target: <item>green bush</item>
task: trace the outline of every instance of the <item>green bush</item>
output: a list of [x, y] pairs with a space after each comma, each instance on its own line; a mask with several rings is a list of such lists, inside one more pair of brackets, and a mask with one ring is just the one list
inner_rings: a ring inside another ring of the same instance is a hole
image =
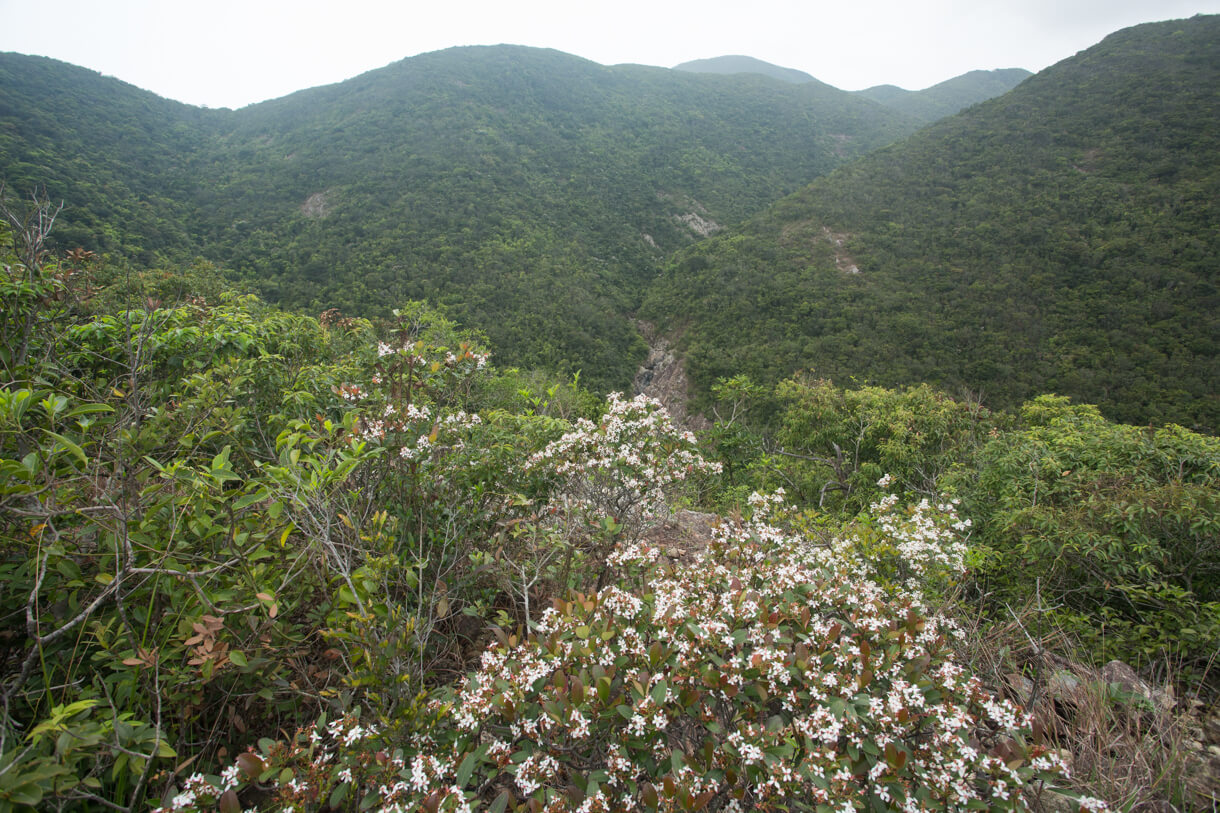
[[1029, 428], [995, 438], [983, 450], [976, 482], [963, 484], [967, 512], [978, 520], [979, 542], [995, 551], [995, 565], [984, 574], [1003, 599], [1032, 597], [1036, 586], [1050, 615], [1081, 641], [1081, 655], [1100, 663], [1115, 657], [1138, 664], [1166, 659], [1200, 671], [1206, 667], [1220, 638], [1220, 440], [1173, 426], [1156, 429], [1108, 423], [1093, 406], [1070, 405], [1065, 398], [1042, 396], [1023, 407], [1022, 416]]

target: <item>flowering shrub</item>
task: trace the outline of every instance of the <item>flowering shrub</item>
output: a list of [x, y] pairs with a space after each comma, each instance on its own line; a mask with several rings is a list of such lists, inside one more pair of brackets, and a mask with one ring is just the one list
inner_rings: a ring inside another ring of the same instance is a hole
[[[928, 809], [982, 802], [996, 810], [1022, 807], [1018, 790], [1035, 775], [1051, 776], [1062, 767], [1052, 752], [1026, 742], [1028, 722], [1018, 708], [989, 696], [949, 658], [953, 625], [918, 612], [909, 601], [889, 599], [880, 587], [855, 575], [831, 551], [788, 536], [766, 522], [767, 501], [758, 500], [754, 520], [741, 526], [723, 525], [706, 559], [687, 569], [657, 573], [642, 597], [611, 588], [597, 596], [557, 602], [540, 623], [537, 638], [485, 652], [481, 670], [453, 702], [460, 745], [485, 747], [483, 781], [546, 809], [785, 809], [796, 799], [854, 809]], [[438, 753], [440, 764], [457, 765], [462, 751]], [[432, 776], [432, 786], [453, 784], [453, 773]], [[637, 544], [638, 558], [648, 558], [647, 547]]]
[[[374, 796], [383, 809], [466, 810], [486, 802], [492, 810], [552, 811], [810, 809], [866, 810], [1025, 809], [1022, 791], [1032, 780], [1052, 781], [1066, 772], [1056, 753], [1030, 740], [1029, 721], [1021, 709], [991, 696], [950, 657], [954, 625], [891, 596], [829, 548], [786, 534], [767, 520], [779, 499], [756, 497], [751, 521], [720, 526], [705, 557], [689, 568], [650, 567], [654, 554], [643, 542], [625, 547], [617, 558], [652, 574], [646, 592], [637, 595], [616, 587], [555, 602], [527, 640], [507, 636], [484, 653], [479, 671], [448, 702], [433, 704], [432, 712], [449, 723], [413, 737], [405, 756], [353, 757], [343, 766], [351, 798]], [[283, 793], [287, 776], [301, 783], [299, 771], [278, 774], [276, 793]], [[319, 782], [312, 798], [339, 791]]]
[[[391, 729], [410, 725], [405, 713], [431, 670], [458, 657], [470, 627], [464, 612], [476, 603], [489, 604], [498, 591], [475, 557], [493, 536], [511, 505], [521, 467], [510, 466], [560, 433], [549, 424], [542, 439], [530, 433], [539, 428], [497, 413], [477, 414], [471, 407], [471, 390], [488, 369], [488, 354], [460, 337], [448, 322], [413, 307], [398, 313], [398, 326], [384, 340], [366, 345], [361, 352], [364, 365], [352, 364], [334, 390], [339, 422], [317, 413], [312, 421], [290, 420], [276, 441], [277, 463], [260, 467], [274, 482], [271, 494], [281, 498], [294, 536], [309, 553], [308, 564], [326, 590], [313, 616], [325, 648], [317, 654], [324, 667], [349, 689], [368, 717]], [[533, 423], [559, 423], [540, 418]]]
[[[557, 599], [528, 638], [501, 635], [465, 686], [427, 711], [437, 725], [417, 729], [404, 750], [391, 754], [354, 717], [299, 733], [292, 743], [265, 743], [263, 757], [244, 754], [238, 764], [271, 787], [274, 809], [324, 809], [328, 806], [391, 811], [614, 811], [723, 811], [808, 809], [924, 811], [935, 809], [1027, 809], [1025, 791], [1032, 781], [1053, 782], [1067, 774], [1056, 753], [1032, 740], [1027, 716], [1008, 702], [991, 696], [949, 656], [956, 627], [860, 575], [860, 566], [835, 547], [811, 543], [770, 523], [783, 498], [754, 496], [752, 519], [721, 525], [702, 560], [684, 568], [655, 565], [656, 551], [637, 541], [615, 553], [620, 565], [649, 574], [648, 590], [637, 595], [614, 585], [595, 595]], [[214, 801], [230, 789], [223, 778], [208, 778], [215, 793], [196, 796], [201, 804]], [[1080, 809], [1106, 809], [1099, 801], [1081, 797]]]
[[362, 405], [359, 436], [369, 442], [389, 447], [414, 470], [437, 462], [444, 452], [465, 449], [464, 433], [482, 423], [481, 416], [460, 409], [443, 408], [444, 401], [468, 390], [473, 376], [485, 368], [489, 355], [464, 343], [455, 351], [428, 347], [423, 342], [406, 339], [393, 345], [385, 342], [378, 343], [378, 359], [368, 389], [357, 385], [343, 385], [338, 389], [344, 399]]
[[[248, 788], [263, 791], [258, 808], [269, 811], [301, 811], [347, 809], [394, 811], [413, 809], [409, 802], [419, 796], [420, 781], [403, 781], [412, 771], [399, 751], [392, 756], [384, 750], [381, 732], [376, 725], [363, 724], [357, 714], [347, 714], [329, 722], [324, 715], [315, 725], [298, 730], [289, 741], [261, 740], [258, 752], [252, 748], [236, 757], [233, 763], [218, 775], [192, 774], [153, 813], [196, 812], [219, 809], [223, 813], [242, 811], [237, 792]], [[436, 717], [420, 717], [435, 725]], [[421, 768], [415, 767], [416, 778]]]
[[[903, 504], [897, 494], [889, 493], [870, 505], [868, 512], [850, 525], [850, 533], [841, 534], [832, 544], [836, 557], [842, 564], [854, 563], [857, 575], [895, 589], [900, 589], [921, 607], [938, 592], [946, 591], [958, 582], [965, 569], [968, 550], [965, 538], [972, 528], [972, 520], [958, 516], [956, 499], [934, 502], [926, 498], [913, 505]], [[887, 474], [876, 483], [881, 489], [888, 489], [894, 482]]]
[[595, 567], [604, 564], [616, 545], [633, 543], [644, 529], [666, 510], [668, 489], [695, 473], [719, 473], [721, 464], [706, 462], [696, 449], [693, 433], [679, 430], [660, 402], [642, 395], [626, 401], [619, 393], [610, 393], [605, 414], [597, 425], [583, 418], [576, 421], [576, 428], [529, 458], [525, 468], [550, 474], [558, 480], [551, 506], [566, 520], [576, 517], [578, 527], [601, 527], [602, 532], [590, 534], [581, 545]]

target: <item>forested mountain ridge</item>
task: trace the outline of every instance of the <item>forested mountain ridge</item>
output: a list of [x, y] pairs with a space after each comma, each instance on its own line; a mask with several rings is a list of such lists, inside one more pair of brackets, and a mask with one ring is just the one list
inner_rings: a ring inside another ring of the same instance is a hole
[[52, 197], [66, 201], [58, 237], [91, 249], [126, 254], [147, 265], [159, 252], [175, 258], [197, 253], [242, 274], [266, 296], [288, 306], [372, 314], [408, 298], [428, 298], [489, 335], [508, 361], [557, 369], [583, 369], [598, 386], [626, 386], [644, 348], [626, 316], [668, 252], [756, 211], [838, 165], [915, 130], [915, 120], [819, 83], [795, 86], [756, 76], [704, 76], [640, 66], [607, 67], [559, 52], [512, 46], [456, 48], [414, 57], [335, 85], [316, 88], [235, 111], [191, 109], [69, 65], [12, 54], [0, 58], [0, 175], [17, 191], [44, 183]]
[[705, 389], [720, 377], [746, 372], [772, 381], [802, 367], [843, 382], [853, 377], [886, 385], [924, 381], [953, 390], [969, 389], [997, 405], [1010, 405], [1037, 392], [1053, 391], [1100, 405], [1110, 417], [1138, 423], [1172, 421], [1213, 431], [1220, 423], [1218, 337], [1220, 330], [1220, 17], [1211, 16], [1129, 28], [1033, 77], [1005, 96], [983, 103], [823, 178], [734, 231], [682, 252], [652, 290], [643, 314], [664, 325], [679, 326], [693, 377]]
[[90, 70], [47, 58], [0, 52], [0, 176], [10, 193], [24, 196], [43, 186], [66, 206], [54, 239], [65, 247], [85, 246], [93, 250], [124, 253], [136, 262], [152, 263], [160, 252], [193, 248], [191, 198], [202, 179], [197, 162], [223, 119], [222, 112], [190, 107]]
[[929, 123], [956, 113], [969, 106], [1002, 95], [1034, 74], [1021, 68], [975, 70], [918, 91], [911, 91], [892, 85], [881, 85], [857, 91], [858, 95], [872, 100], [914, 117], [922, 122]]
[[[909, 116], [925, 124], [953, 114], [971, 105], [1002, 95], [1033, 74], [1029, 70], [1018, 68], [990, 70], [974, 70], [920, 90], [908, 90], [889, 83], [851, 92], [862, 98], [866, 98]], [[712, 74], [757, 74], [792, 83], [819, 82], [813, 76], [802, 71], [783, 67], [747, 56], [732, 55], [695, 60], [676, 65], [673, 70]]]
[[[390, 300], [422, 297], [446, 306], [465, 323], [482, 328], [515, 362], [557, 369], [582, 369], [600, 386], [625, 386], [643, 349], [625, 316], [665, 255], [722, 224], [737, 221], [809, 179], [912, 129], [907, 121], [833, 89], [792, 87], [753, 77], [702, 77], [637, 66], [605, 67], [561, 53], [506, 47], [455, 49], [410, 59], [341, 85], [309, 91], [239, 112], [229, 142], [239, 151], [256, 145], [250, 162], [226, 161], [227, 173], [210, 188], [217, 201], [200, 212], [208, 246], [224, 246], [214, 257], [232, 267], [255, 270], [265, 292], [288, 305], [335, 306], [363, 313]], [[301, 207], [309, 199], [325, 204], [325, 216], [313, 216]], [[288, 226], [293, 240], [277, 239]]]

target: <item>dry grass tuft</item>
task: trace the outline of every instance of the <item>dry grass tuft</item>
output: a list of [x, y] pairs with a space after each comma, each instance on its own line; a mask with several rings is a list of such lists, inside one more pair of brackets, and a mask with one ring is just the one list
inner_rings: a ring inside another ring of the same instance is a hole
[[[1080, 651], [1060, 628], [1047, 629], [1035, 603], [1019, 611], [1010, 610], [1008, 623], [985, 622], [980, 615], [968, 621], [960, 658], [993, 689], [1023, 705], [1035, 718], [1035, 734], [1058, 747], [1072, 771], [1066, 789], [1105, 800], [1113, 810], [1138, 811], [1220, 810], [1220, 756], [1208, 752], [1203, 732], [1207, 707], [1195, 691], [1183, 699], [1175, 698], [1172, 677], [1159, 687], [1149, 684], [1123, 663], [1114, 661], [1100, 669], [1071, 661], [1066, 654]], [[1060, 794], [1043, 792], [1030, 801], [1035, 810], [1074, 811], [1077, 805]]]

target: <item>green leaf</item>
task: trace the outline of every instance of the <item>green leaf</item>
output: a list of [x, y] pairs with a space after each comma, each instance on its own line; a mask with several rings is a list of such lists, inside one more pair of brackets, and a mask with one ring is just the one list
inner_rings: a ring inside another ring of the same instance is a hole
[[663, 706], [667, 692], [667, 685], [666, 681], [662, 680], [655, 685], [651, 693], [651, 697], [654, 703], [658, 706]]
[[229, 456], [231, 452], [231, 447], [227, 444], [213, 459], [210, 468], [213, 470], [229, 468]]
[[42, 431], [56, 440], [58, 444], [78, 458], [83, 467], [88, 465], [88, 459], [82, 448], [72, 440], [58, 433], [44, 429]]
[[610, 695], [612, 687], [612, 680], [607, 676], [603, 675], [597, 679], [596, 688], [598, 697], [602, 703], [606, 703], [610, 699]]
[[65, 415], [65, 419], [88, 414], [101, 413], [105, 412], [107, 413], [114, 412], [114, 408], [107, 404], [93, 403], [81, 405], [71, 410]]
[[488, 809], [488, 813], [503, 813], [506, 809], [510, 798], [508, 790], [504, 790], [497, 796]]
[[475, 751], [470, 753], [464, 758], [459, 767], [456, 774], [456, 783], [459, 788], [464, 788], [469, 780], [479, 760], [479, 752]]
[[38, 785], [31, 783], [26, 783], [10, 791], [8, 795], [11, 801], [21, 805], [26, 805], [32, 807], [37, 807], [41, 802], [43, 798], [43, 794], [42, 790]]
[[267, 499], [270, 495], [269, 489], [264, 488], [260, 488], [257, 492], [243, 496], [234, 502], [233, 507], [233, 511], [240, 511], [254, 504]]

